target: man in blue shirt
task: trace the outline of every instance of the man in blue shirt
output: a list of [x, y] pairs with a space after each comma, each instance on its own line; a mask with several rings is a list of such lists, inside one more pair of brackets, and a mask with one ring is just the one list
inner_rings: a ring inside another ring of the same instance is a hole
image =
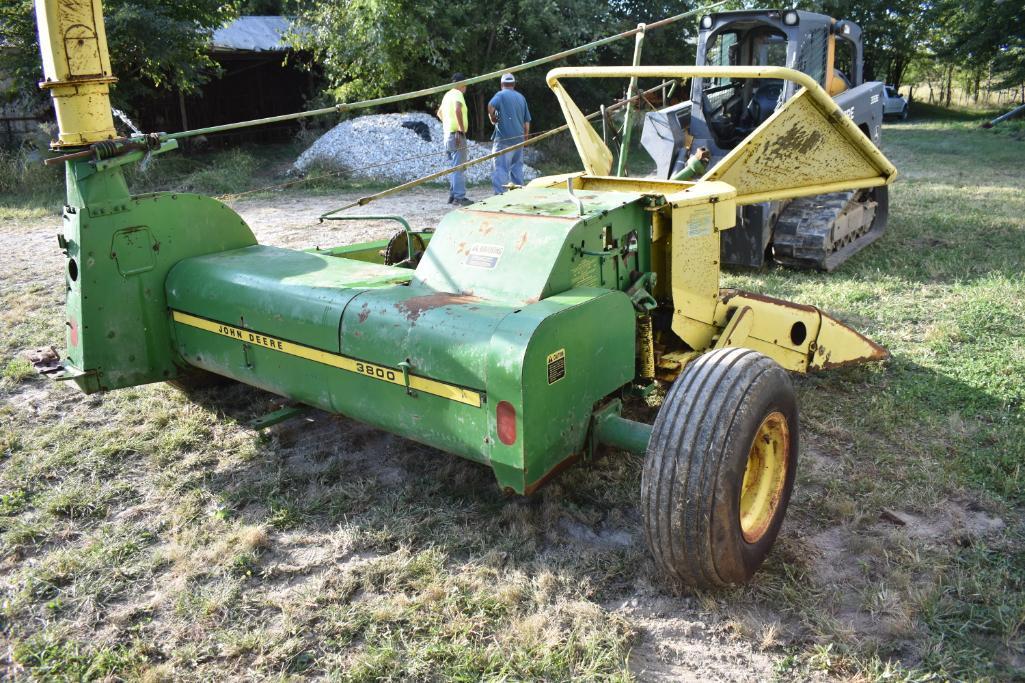
[[[525, 141], [529, 136], [531, 116], [525, 97], [515, 90], [515, 76], [506, 72], [501, 78], [501, 90], [493, 96], [488, 105], [489, 118], [495, 126], [493, 152], [497, 152]], [[505, 185], [510, 182], [517, 185], [523, 185], [523, 149], [519, 148], [495, 158], [492, 183], [495, 194], [505, 193]]]

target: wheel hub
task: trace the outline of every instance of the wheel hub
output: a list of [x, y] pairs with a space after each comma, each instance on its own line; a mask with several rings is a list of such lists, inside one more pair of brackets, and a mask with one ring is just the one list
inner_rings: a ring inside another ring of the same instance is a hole
[[777, 512], [787, 473], [790, 435], [786, 418], [780, 411], [770, 413], [764, 418], [756, 433], [751, 446], [742, 484], [739, 509], [741, 530], [746, 543], [756, 543], [764, 536]]

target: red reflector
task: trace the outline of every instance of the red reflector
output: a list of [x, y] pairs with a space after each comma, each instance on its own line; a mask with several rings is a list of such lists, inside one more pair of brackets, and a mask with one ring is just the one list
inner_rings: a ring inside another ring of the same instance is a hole
[[516, 440], [516, 412], [514, 406], [506, 401], [500, 401], [496, 407], [498, 437], [503, 444], [508, 445], [512, 445]]
[[73, 347], [78, 345], [78, 327], [75, 320], [69, 320], [68, 324], [70, 328], [70, 343]]

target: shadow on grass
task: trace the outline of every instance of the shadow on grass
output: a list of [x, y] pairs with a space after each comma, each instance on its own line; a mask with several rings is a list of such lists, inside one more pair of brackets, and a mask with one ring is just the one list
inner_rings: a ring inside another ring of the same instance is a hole
[[[1025, 577], [1007, 569], [1006, 555], [986, 550], [1014, 546], [1011, 538], [1022, 533], [1018, 519], [1010, 516], [1006, 533], [996, 538], [953, 537], [915, 541], [910, 547], [933, 558], [923, 565], [915, 564], [916, 580], [909, 586], [903, 562], [886, 555], [863, 557], [854, 534], [846, 551], [866, 566], [849, 587], [856, 594], [887, 590], [903, 601], [926, 600], [903, 641], [879, 651], [863, 644], [879, 642], [872, 607], [855, 605], [839, 622], [822, 616], [839, 606], [814, 600], [835, 588], [813, 571], [814, 548], [795, 553], [793, 541], [817, 530], [849, 525], [853, 519], [876, 520], [884, 508], [925, 514], [953, 497], [964, 499], [966, 483], [1014, 501], [1025, 500], [1020, 470], [1025, 424], [1021, 411], [992, 395], [898, 355], [884, 368], [855, 367], [799, 379], [806, 447], [847, 454], [851, 471], [829, 507], [813, 503], [827, 493], [814, 488], [794, 493], [797, 508], [815, 507], [784, 527], [782, 543], [750, 588], [703, 597], [706, 606], [727, 614], [753, 609], [773, 611], [796, 646], [827, 636], [852, 658], [881, 656], [950, 675], [970, 675], [984, 654], [992, 661], [1013, 636], [1004, 613]], [[591, 599], [608, 604], [648, 593], [670, 599], [674, 590], [658, 576], [644, 546], [638, 507], [641, 458], [612, 450], [567, 470], [530, 498], [503, 496], [488, 468], [341, 417], [311, 410], [307, 417], [290, 421], [265, 432], [253, 461], [213, 473], [202, 485], [232, 517], [310, 542], [343, 529], [356, 540], [349, 556], [379, 557], [404, 549], [413, 554], [437, 550], [459, 566], [489, 565], [501, 571], [537, 576], [549, 572], [583, 586]], [[272, 407], [278, 399], [253, 388], [233, 386], [197, 394], [198, 402], [232, 420], [245, 421]], [[986, 585], [968, 590], [963, 581], [974, 572], [988, 577]], [[630, 405], [635, 417], [651, 420], [655, 409]], [[770, 592], [780, 599], [770, 609], [762, 603]], [[849, 509], [837, 503], [837, 496], [851, 499]], [[331, 571], [332, 562], [310, 571]], [[278, 559], [288, 557], [289, 547], [282, 547]], [[264, 575], [254, 581], [286, 580]]]

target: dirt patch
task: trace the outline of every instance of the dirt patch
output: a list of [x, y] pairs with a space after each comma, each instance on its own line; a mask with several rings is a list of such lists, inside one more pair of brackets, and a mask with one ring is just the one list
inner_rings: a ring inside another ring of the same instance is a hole
[[[291, 193], [268, 197], [264, 196], [249, 197], [227, 201], [253, 229], [261, 243], [284, 247], [303, 248], [319, 247], [326, 248], [358, 242], [385, 239], [399, 231], [399, 224], [389, 220], [347, 221], [319, 221], [320, 215], [359, 198], [360, 194], [348, 193], [331, 196], [310, 196]], [[350, 209], [342, 214], [348, 216], [371, 215], [398, 215], [406, 218], [414, 229], [434, 228], [451, 209], [447, 202], [447, 187], [427, 187], [380, 199], [366, 206]]]
[[919, 514], [901, 510], [884, 509], [880, 515], [881, 523], [874, 528], [881, 533], [905, 533], [908, 537], [929, 543], [944, 544], [968, 544], [977, 539], [999, 532], [1005, 528], [1005, 522], [1001, 518], [988, 514], [971, 501], [945, 500], [926, 512]]
[[627, 618], [637, 631], [637, 638], [629, 659], [630, 672], [640, 681], [743, 681], [772, 679], [774, 656], [757, 650], [751, 643], [739, 637], [732, 624], [714, 613], [697, 608], [695, 598], [678, 598], [659, 595], [657, 588], [640, 589], [637, 595], [617, 602], [606, 604], [606, 608]]

